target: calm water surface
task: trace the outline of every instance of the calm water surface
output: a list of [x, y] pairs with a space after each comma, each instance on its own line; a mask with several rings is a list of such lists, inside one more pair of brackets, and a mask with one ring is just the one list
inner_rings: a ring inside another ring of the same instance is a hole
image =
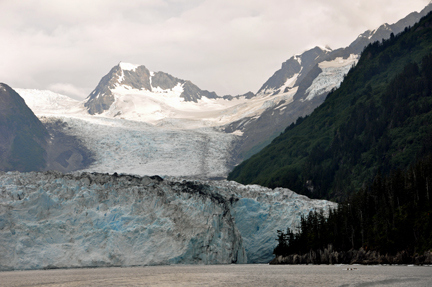
[[[0, 286], [250, 286], [382, 286], [432, 286], [432, 267], [386, 266], [354, 266], [350, 265], [316, 266], [261, 265], [214, 265], [206, 266], [184, 265], [123, 268], [74, 269], [62, 270], [26, 271], [0, 272]], [[346, 270], [351, 267], [355, 270]]]

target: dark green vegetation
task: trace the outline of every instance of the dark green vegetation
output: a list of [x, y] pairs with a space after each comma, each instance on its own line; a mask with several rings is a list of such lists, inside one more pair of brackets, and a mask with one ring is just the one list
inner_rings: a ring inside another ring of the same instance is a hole
[[0, 170], [6, 171], [13, 170], [26, 172], [29, 171], [40, 170], [45, 167], [46, 163], [45, 159], [46, 153], [44, 149], [47, 143], [48, 133], [44, 126], [34, 114], [27, 106], [24, 101], [15, 91], [5, 84], [0, 84]]
[[327, 198], [341, 201], [354, 191], [363, 187], [370, 183], [379, 170], [385, 175], [396, 169], [405, 169], [418, 158], [430, 152], [432, 148], [432, 13], [411, 28], [406, 28], [404, 32], [385, 40], [368, 45], [363, 52], [357, 66], [350, 71], [339, 88], [328, 95], [324, 103], [306, 118], [300, 118], [263, 150], [242, 163], [233, 170], [228, 178], [245, 184], [254, 183], [269, 187], [285, 187], [314, 198]]
[[354, 194], [326, 217], [321, 213], [311, 212], [308, 217], [301, 219], [300, 233], [294, 234], [289, 228], [286, 233], [278, 231], [279, 244], [274, 251], [275, 255], [305, 254], [312, 250], [324, 249], [331, 243], [335, 251], [347, 251], [351, 249], [357, 249], [373, 250], [385, 254], [395, 254], [404, 250], [409, 254], [421, 254], [432, 247], [432, 154], [403, 171], [393, 171], [389, 176], [383, 177], [378, 174], [370, 186]]

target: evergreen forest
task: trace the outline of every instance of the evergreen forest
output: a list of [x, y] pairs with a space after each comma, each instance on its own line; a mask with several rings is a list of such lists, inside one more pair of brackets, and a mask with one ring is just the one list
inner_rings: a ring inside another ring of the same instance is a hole
[[338, 208], [329, 212], [328, 216], [318, 212], [312, 212], [306, 217], [301, 217], [300, 232], [296, 233], [288, 228], [286, 232], [278, 230], [278, 245], [274, 251], [275, 255], [305, 254], [312, 250], [324, 249], [331, 244], [336, 251], [343, 251], [363, 249], [377, 251], [383, 254], [395, 254], [401, 251], [405, 251], [409, 254], [422, 254], [432, 248], [432, 153], [405, 170], [394, 170], [387, 176], [377, 175], [369, 186], [351, 195], [349, 199], [338, 205]]

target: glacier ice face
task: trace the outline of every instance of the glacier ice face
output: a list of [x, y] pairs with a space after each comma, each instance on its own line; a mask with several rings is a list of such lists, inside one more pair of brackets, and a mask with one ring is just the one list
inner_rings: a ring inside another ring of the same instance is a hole
[[240, 235], [229, 211], [229, 204], [222, 196], [214, 195], [203, 189], [180, 182], [174, 183], [165, 182], [158, 178], [123, 176], [118, 177], [100, 174], [63, 175], [54, 172], [24, 174], [16, 173], [1, 174], [0, 179], [1, 193], [0, 200], [0, 270], [21, 269], [35, 269], [57, 267], [122, 266], [186, 263], [190, 264], [245, 263], [246, 259]]
[[207, 181], [213, 192], [220, 194], [231, 200], [232, 203], [231, 212], [235, 219], [235, 224], [241, 234], [246, 252], [248, 263], [266, 263], [273, 259], [273, 250], [277, 244], [276, 238], [277, 230], [281, 229], [284, 230], [288, 227], [296, 231], [300, 223], [301, 216], [307, 216], [311, 210], [321, 210], [326, 214], [331, 208], [335, 208], [337, 204], [323, 200], [314, 200], [284, 188], [269, 189], [258, 185], [244, 185], [231, 181], [223, 181], [213, 182]]
[[272, 190], [256, 186], [247, 186], [225, 181], [189, 181], [172, 178], [148, 177], [84, 173], [62, 174], [57, 172], [31, 173], [8, 172], [0, 174], [0, 270], [103, 266], [121, 266], [175, 264], [205, 264], [267, 262], [276, 243], [275, 239], [276, 229], [296, 226], [300, 216], [315, 208], [327, 210], [335, 205], [325, 201], [311, 200], [285, 189]]

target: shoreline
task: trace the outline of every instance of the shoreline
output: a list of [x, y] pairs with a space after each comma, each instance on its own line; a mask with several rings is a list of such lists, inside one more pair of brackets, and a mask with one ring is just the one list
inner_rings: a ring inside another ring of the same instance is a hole
[[352, 265], [356, 264], [361, 265], [412, 265], [420, 266], [425, 265], [432, 265], [432, 251], [426, 251], [421, 255], [416, 253], [414, 254], [410, 254], [406, 251], [399, 252], [395, 255], [387, 255], [389, 254], [382, 255], [376, 251], [365, 251], [362, 247], [358, 250], [340, 251], [334, 251], [331, 245], [323, 250], [319, 249], [315, 251], [312, 250], [308, 253], [301, 255], [295, 254], [284, 256], [280, 255], [275, 257], [269, 264], [272, 265], [306, 265], [310, 264], [319, 265], [332, 265], [339, 264]]

